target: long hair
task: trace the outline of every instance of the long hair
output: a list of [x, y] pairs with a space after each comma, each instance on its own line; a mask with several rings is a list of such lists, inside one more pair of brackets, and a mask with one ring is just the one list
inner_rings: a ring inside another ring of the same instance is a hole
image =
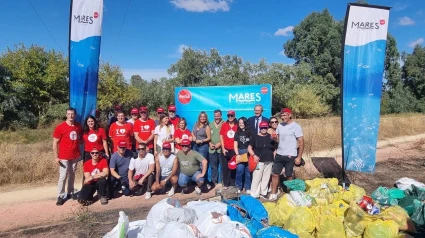
[[90, 130], [89, 126], [87, 124], [88, 119], [90, 119], [94, 120], [94, 128], [95, 132], [98, 132], [100, 126], [99, 125], [99, 124], [94, 116], [90, 115], [89, 115], [85, 120], [84, 124], [83, 129], [84, 134], [88, 134]]
[[278, 118], [273, 116], [274, 117], [270, 117], [269, 122], [269, 128], [272, 128], [271, 123], [272, 118], [273, 119], [277, 120], [277, 121], [279, 125], [279, 121]]
[[242, 120], [244, 125], [244, 130], [248, 136], [251, 136], [251, 132], [248, 128], [248, 119], [246, 117], [242, 117], [238, 119], [237, 122], [238, 127], [237, 128], [237, 133], [241, 133], [243, 131], [239, 126], [239, 121]]
[[204, 123], [202, 127], [204, 127], [204, 128], [208, 126], [209, 124], [208, 116], [205, 111], [201, 111], [199, 115], [198, 114], [198, 119], [196, 123], [197, 129], [201, 123], [200, 120], [201, 116], [204, 115], [206, 119], [205, 124]]
[[180, 126], [181, 122], [184, 122], [185, 126], [185, 130], [187, 127], [187, 122], [185, 118], [183, 117], [181, 118], [180, 118], [178, 126], [178, 128], [174, 128], [175, 130], [179, 128], [180, 128]]

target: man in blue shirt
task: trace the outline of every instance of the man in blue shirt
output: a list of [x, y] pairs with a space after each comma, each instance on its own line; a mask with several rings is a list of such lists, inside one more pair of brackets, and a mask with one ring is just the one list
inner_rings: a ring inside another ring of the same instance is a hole
[[110, 165], [111, 181], [114, 189], [118, 190], [122, 190], [122, 193], [126, 196], [132, 195], [129, 187], [128, 170], [131, 159], [133, 156], [133, 152], [127, 148], [127, 141], [119, 141], [118, 145], [118, 149], [111, 157]]

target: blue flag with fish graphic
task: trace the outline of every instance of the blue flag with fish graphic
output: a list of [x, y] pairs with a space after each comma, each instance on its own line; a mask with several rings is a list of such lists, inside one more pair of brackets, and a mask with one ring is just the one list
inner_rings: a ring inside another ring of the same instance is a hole
[[69, 56], [69, 74], [70, 106], [76, 109], [78, 122], [82, 123], [88, 115], [95, 115], [97, 103], [98, 75], [101, 37], [103, 13], [103, 0], [71, 0], [70, 25]]
[[342, 112], [342, 122], [341, 126], [342, 134], [342, 142], [343, 168], [346, 170], [371, 173], [375, 171], [376, 157], [376, 148], [377, 144], [380, 120], [380, 107], [384, 68], [387, 35], [389, 15], [389, 7], [357, 4], [348, 4], [345, 25], [344, 43], [342, 55], [342, 63], [343, 67], [341, 88]]

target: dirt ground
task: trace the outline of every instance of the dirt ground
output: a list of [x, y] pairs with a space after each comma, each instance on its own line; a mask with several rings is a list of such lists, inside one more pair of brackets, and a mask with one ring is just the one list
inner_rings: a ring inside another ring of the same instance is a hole
[[[117, 223], [119, 211], [124, 211], [129, 217], [130, 221], [145, 219], [151, 207], [160, 200], [166, 197], [166, 195], [154, 195], [150, 200], [145, 200], [144, 196], [138, 197], [121, 197], [117, 199], [110, 200], [108, 205], [103, 206], [98, 202], [88, 207], [82, 207], [75, 201], [68, 201], [62, 206], [56, 206], [54, 197], [47, 199], [43, 196], [41, 200], [34, 198], [29, 187], [27, 193], [22, 193], [22, 190], [8, 191], [7, 198], [0, 192], [0, 237], [101, 237], [111, 230]], [[425, 169], [425, 139], [397, 144], [391, 144], [379, 149], [377, 153], [377, 164], [375, 173], [371, 174], [347, 172], [347, 175], [351, 182], [364, 188], [368, 194], [374, 191], [377, 187], [382, 186], [392, 187], [397, 179], [404, 177], [409, 177], [425, 183], [424, 173]], [[215, 196], [215, 188], [208, 192], [206, 191], [199, 197], [193, 193], [182, 195], [177, 192], [175, 196], [185, 203], [191, 200], [206, 199]], [[314, 174], [313, 167], [308, 160], [306, 166], [300, 170], [306, 177]], [[51, 185], [49, 189], [55, 192], [55, 186]], [[28, 202], [23, 196], [32, 197]], [[13, 193], [19, 194], [13, 200]], [[336, 158], [339, 163], [341, 158]]]

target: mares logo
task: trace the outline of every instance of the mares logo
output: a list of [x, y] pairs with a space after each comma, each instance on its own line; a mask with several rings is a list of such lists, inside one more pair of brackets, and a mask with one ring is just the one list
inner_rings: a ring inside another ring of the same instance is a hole
[[385, 20], [380, 20], [380, 23], [374, 22], [353, 22], [352, 21], [351, 28], [354, 28], [366, 30], [370, 30], [379, 29], [379, 24], [383, 25], [384, 23], [385, 25]]
[[191, 101], [192, 97], [192, 96], [189, 90], [184, 89], [180, 91], [179, 91], [178, 95], [178, 99], [180, 103], [184, 104], [188, 104]]
[[266, 94], [268, 92], [268, 88], [267, 87], [263, 87], [262, 86], [261, 91], [262, 94]]
[[260, 93], [238, 93], [234, 94], [229, 94], [229, 95], [228, 99], [229, 103], [235, 102], [241, 104], [253, 104], [257, 102], [261, 101], [261, 97]]
[[99, 13], [94, 11], [93, 16], [87, 15], [73, 15], [74, 22], [76, 22], [86, 24], [93, 24], [94, 20], [95, 19], [99, 17]]

